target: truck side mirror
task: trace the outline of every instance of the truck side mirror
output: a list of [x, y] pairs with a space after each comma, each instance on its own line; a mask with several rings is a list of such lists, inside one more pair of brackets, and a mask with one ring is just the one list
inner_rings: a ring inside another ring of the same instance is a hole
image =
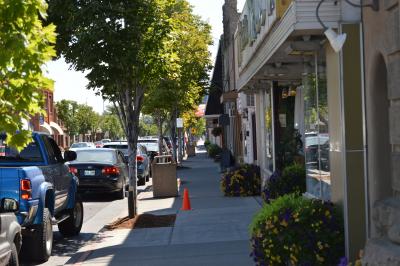
[[65, 151], [64, 154], [64, 160], [68, 162], [68, 161], [72, 161], [76, 160], [77, 156], [76, 152], [74, 151]]
[[4, 212], [14, 212], [18, 211], [18, 202], [16, 200], [8, 198], [4, 198], [1, 203], [1, 211]]

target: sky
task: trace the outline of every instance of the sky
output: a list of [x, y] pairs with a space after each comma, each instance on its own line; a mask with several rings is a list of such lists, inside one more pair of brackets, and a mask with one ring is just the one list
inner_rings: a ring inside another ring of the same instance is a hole
[[[75, 71], [69, 69], [69, 65], [62, 58], [58, 60], [47, 63], [47, 76], [55, 81], [54, 99], [57, 101], [64, 99], [73, 100], [83, 104], [87, 104], [93, 107], [96, 112], [101, 113], [108, 104], [108, 102], [104, 102], [100, 96], [96, 96], [94, 91], [90, 91], [85, 88], [88, 82], [84, 73]], [[218, 42], [220, 37], [223, 32], [222, 17], [222, 6], [225, 0], [188, 0], [193, 7], [193, 12], [196, 14], [201, 16], [203, 20], [208, 22], [212, 27], [212, 34], [214, 45], [209, 47], [213, 60], [215, 58], [218, 48]], [[237, 0], [238, 4], [238, 9], [240, 12], [243, 8], [245, 0]]]

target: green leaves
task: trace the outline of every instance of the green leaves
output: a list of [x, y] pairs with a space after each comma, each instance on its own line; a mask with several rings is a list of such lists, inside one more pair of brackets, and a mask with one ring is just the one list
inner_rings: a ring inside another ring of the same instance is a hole
[[7, 144], [22, 149], [31, 139], [31, 134], [28, 130], [23, 130], [23, 120], [29, 121], [30, 117], [38, 113], [42, 112], [42, 89], [51, 89], [52, 84], [43, 75], [41, 67], [56, 54], [52, 46], [55, 41], [54, 25], [43, 26], [38, 14], [45, 18], [47, 6], [43, 0], [0, 0], [0, 15], [1, 19], [0, 30], [0, 131], [5, 131], [7, 135]]

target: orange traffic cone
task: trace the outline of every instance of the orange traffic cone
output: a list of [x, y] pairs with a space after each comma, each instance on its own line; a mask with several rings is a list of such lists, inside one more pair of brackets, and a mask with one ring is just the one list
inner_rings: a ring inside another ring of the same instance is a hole
[[191, 210], [191, 208], [189, 196], [188, 190], [186, 187], [184, 190], [184, 195], [183, 202], [181, 210], [187, 211], [185, 210]]

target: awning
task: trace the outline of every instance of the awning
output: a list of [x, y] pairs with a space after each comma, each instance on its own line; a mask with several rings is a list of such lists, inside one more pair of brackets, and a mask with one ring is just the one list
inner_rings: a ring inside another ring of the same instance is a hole
[[47, 133], [51, 135], [53, 134], [53, 131], [50, 125], [46, 122], [44, 122], [44, 123], [40, 125], [40, 127], [41, 131]]
[[50, 122], [50, 126], [56, 130], [57, 131], [59, 135], [64, 135], [64, 133], [62, 129], [58, 124], [54, 122]]

